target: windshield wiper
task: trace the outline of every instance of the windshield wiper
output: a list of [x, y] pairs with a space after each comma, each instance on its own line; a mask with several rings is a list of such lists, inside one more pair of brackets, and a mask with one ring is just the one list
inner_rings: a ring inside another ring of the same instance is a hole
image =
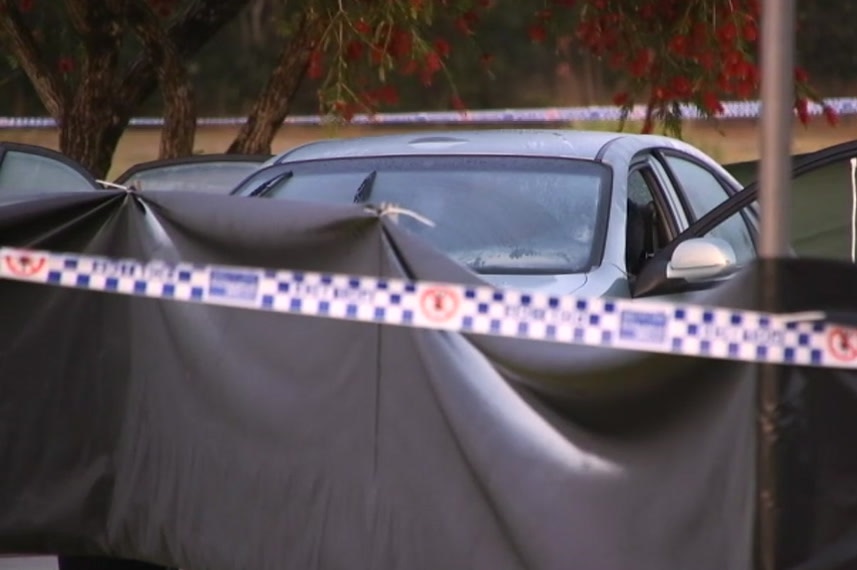
[[373, 188], [374, 181], [377, 175], [377, 171], [372, 171], [361, 183], [353, 198], [353, 203], [357, 204], [367, 202], [371, 196]]
[[276, 184], [282, 181], [290, 179], [293, 175], [293, 171], [287, 171], [267, 181], [252, 191], [249, 195], [251, 197], [264, 197], [272, 188]]

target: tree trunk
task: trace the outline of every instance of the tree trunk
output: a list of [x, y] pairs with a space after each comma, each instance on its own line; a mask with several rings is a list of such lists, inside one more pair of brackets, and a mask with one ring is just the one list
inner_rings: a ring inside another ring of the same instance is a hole
[[[103, 0], [65, 0], [66, 8], [87, 53], [81, 67], [81, 75], [84, 79], [73, 94], [60, 75], [45, 59], [40, 47], [20, 15], [16, 0], [0, 0], [0, 45], [15, 58], [36, 90], [43, 105], [61, 127], [60, 146], [62, 151], [85, 166], [97, 177], [105, 177], [109, 171], [116, 148], [135, 111], [158, 87], [158, 67], [146, 51], [132, 63], [120, 84], [117, 80], [116, 59], [113, 45], [121, 31], [115, 19], [106, 17], [107, 11]], [[179, 58], [184, 58], [197, 52], [247, 5], [250, 0], [194, 0], [168, 32]], [[166, 89], [168, 101], [170, 129], [183, 130], [189, 116], [194, 116], [193, 107], [181, 103], [190, 100], [191, 94], [183, 92], [181, 79]], [[177, 147], [188, 148], [187, 141], [178, 137]], [[179, 152], [174, 148], [167, 147], [162, 153]], [[123, 0], [128, 3], [136, 3], [140, 0]]]
[[83, 101], [68, 113], [62, 123], [60, 131], [60, 151], [80, 163], [98, 179], [106, 178], [111, 167], [113, 157], [124, 129], [115, 113], [108, 107], [98, 109], [94, 104]]
[[142, 43], [154, 68], [160, 84], [165, 108], [165, 119], [160, 142], [159, 158], [164, 159], [175, 158], [193, 154], [193, 149], [197, 118], [192, 86], [185, 67], [176, 46], [162, 26], [156, 15], [142, 3], [126, 0], [109, 0], [109, 4], [124, 20]]
[[227, 153], [244, 154], [270, 154], [273, 140], [288, 114], [292, 100], [306, 73], [311, 53], [317, 44], [321, 31], [321, 21], [315, 16], [307, 15], [301, 21], [291, 38], [285, 43], [271, 76], [251, 110], [245, 123], [228, 149]]
[[[112, 156], [119, 138], [117, 134], [110, 132], [116, 129], [119, 123], [116, 113], [115, 94], [122, 29], [114, 14], [102, 3], [89, 0], [65, 0], [71, 22], [82, 40], [84, 51], [84, 59], [81, 66], [80, 81], [75, 92], [65, 106], [60, 121], [60, 151], [79, 162], [98, 178], [106, 177], [112, 161]], [[115, 140], [113, 145], [108, 144]]]

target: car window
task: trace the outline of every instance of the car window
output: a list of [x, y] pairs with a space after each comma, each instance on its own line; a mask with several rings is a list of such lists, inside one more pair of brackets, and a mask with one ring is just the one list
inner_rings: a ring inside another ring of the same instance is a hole
[[705, 235], [722, 239], [728, 242], [732, 247], [735, 253], [737, 262], [743, 264], [750, 262], [756, 257], [756, 246], [750, 229], [747, 224], [746, 217], [750, 212], [746, 209], [735, 213], [721, 222]]
[[[729, 198], [729, 195], [723, 185], [713, 173], [695, 162], [668, 154], [664, 159], [677, 180], [693, 219], [699, 219]], [[739, 263], [745, 263], [755, 258], [756, 252], [751, 228], [746, 217], [749, 209], [734, 214], [721, 222], [706, 235], [723, 239], [729, 243], [734, 250]]]
[[668, 154], [665, 159], [676, 180], [685, 199], [686, 205], [689, 209], [693, 219], [697, 219], [703, 216], [728, 198], [729, 194], [714, 174], [704, 167], [692, 161]]
[[654, 194], [645, 177], [641, 168], [636, 168], [630, 172], [628, 179], [628, 196], [631, 201], [639, 205], [644, 205], [654, 200]]
[[259, 162], [223, 161], [213, 161], [209, 162], [200, 162], [168, 164], [142, 169], [117, 179], [117, 183], [144, 191], [189, 191], [222, 194], [227, 194], [240, 182], [259, 167]]
[[289, 166], [291, 174], [270, 187], [263, 196], [269, 198], [345, 204], [363, 202], [377, 205], [392, 204], [430, 220], [434, 225], [430, 226], [407, 214], [395, 217], [398, 224], [477, 272], [484, 273], [573, 273], [589, 270], [601, 248], [609, 207], [609, 170], [599, 163], [563, 159], [443, 156], [439, 157], [408, 157], [356, 158], [294, 163]]
[[648, 164], [634, 165], [628, 175], [627, 189], [628, 193], [628, 209], [626, 235], [626, 268], [630, 274], [636, 274], [645, 262], [664, 246], [669, 241], [671, 233], [668, 218], [671, 214], [667, 211], [666, 200], [654, 174]]
[[2, 155], [2, 162], [0, 162], [0, 190], [5, 194], [11, 194], [29, 192], [62, 192], [91, 190], [95, 188], [92, 182], [72, 167], [54, 158], [34, 153], [14, 150], [6, 150]]

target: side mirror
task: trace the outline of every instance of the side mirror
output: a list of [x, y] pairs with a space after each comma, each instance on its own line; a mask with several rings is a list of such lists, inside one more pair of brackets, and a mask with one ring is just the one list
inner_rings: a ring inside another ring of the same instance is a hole
[[740, 269], [734, 250], [729, 243], [719, 238], [709, 237], [687, 239], [679, 244], [671, 251], [665, 249], [646, 263], [632, 286], [632, 297], [679, 294], [690, 291], [706, 289], [715, 286], [722, 280]]
[[719, 238], [711, 237], [689, 239], [679, 244], [673, 252], [666, 269], [666, 278], [671, 279], [683, 279], [687, 281], [703, 281], [727, 276], [737, 268], [737, 260], [734, 250], [728, 242]]

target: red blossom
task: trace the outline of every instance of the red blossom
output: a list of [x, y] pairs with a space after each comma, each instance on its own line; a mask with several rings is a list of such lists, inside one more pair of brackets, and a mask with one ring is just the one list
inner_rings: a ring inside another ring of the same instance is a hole
[[434, 41], [434, 49], [441, 58], [447, 58], [450, 53], [450, 45], [448, 41], [442, 38], [439, 38]]
[[65, 75], [70, 73], [74, 71], [75, 67], [75, 62], [73, 58], [65, 56], [67, 57], [62, 57], [57, 60], [57, 68], [60, 73]]
[[799, 120], [801, 124], [806, 125], [809, 123], [809, 119], [808, 102], [806, 98], [799, 97], [795, 102], [795, 109]]
[[623, 91], [623, 92], [616, 93], [613, 97], [613, 104], [619, 107], [623, 107], [629, 103], [630, 97], [628, 93]]
[[538, 43], [544, 42], [547, 36], [547, 32], [543, 26], [538, 24], [532, 24], [528, 29], [528, 35], [531, 41]]
[[829, 105], [825, 104], [822, 109], [824, 117], [830, 126], [836, 126], [839, 122], [839, 116], [837, 112], [834, 108]]

